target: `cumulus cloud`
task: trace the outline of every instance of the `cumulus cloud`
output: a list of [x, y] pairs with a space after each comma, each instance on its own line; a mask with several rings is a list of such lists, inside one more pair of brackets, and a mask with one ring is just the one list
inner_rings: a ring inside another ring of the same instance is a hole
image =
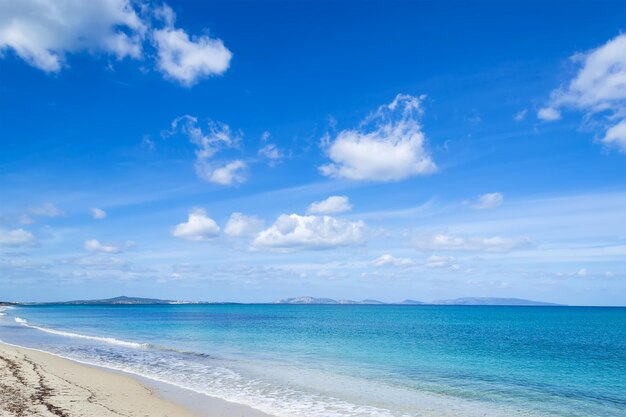
[[498, 252], [508, 252], [513, 250], [526, 248], [530, 246], [531, 242], [527, 237], [519, 238], [506, 238], [498, 236], [485, 237], [475, 236], [468, 237], [456, 236], [444, 233], [417, 236], [414, 241], [416, 248], [421, 251], [475, 251]]
[[200, 178], [206, 181], [223, 185], [232, 185], [245, 182], [246, 178], [247, 164], [241, 160], [236, 160], [224, 163], [216, 162], [213, 157], [223, 149], [237, 147], [242, 137], [241, 133], [237, 131], [232, 131], [229, 125], [217, 121], [209, 120], [205, 129], [199, 126], [197, 118], [189, 115], [185, 115], [175, 118], [171, 125], [171, 131], [165, 133], [169, 135], [179, 132], [183, 133], [196, 148], [195, 153], [196, 159], [194, 165], [196, 173]]
[[192, 86], [201, 79], [214, 75], [220, 75], [228, 69], [232, 55], [231, 51], [226, 48], [221, 40], [204, 35], [195, 37], [191, 37], [183, 30], [174, 27], [175, 15], [171, 8], [165, 5], [159, 11], [159, 15], [163, 17], [165, 24], [164, 28], [153, 30], [152, 36], [157, 49], [158, 59], [158, 66], [165, 76], [176, 81], [185, 86]]
[[312, 214], [332, 214], [350, 211], [352, 207], [347, 196], [342, 195], [340, 196], [331, 196], [324, 200], [314, 202], [307, 208], [307, 213]]
[[21, 228], [16, 229], [12, 230], [8, 230], [0, 228], [0, 246], [20, 247], [25, 246], [34, 246], [38, 243], [37, 240], [32, 233]]
[[30, 213], [37, 216], [48, 217], [59, 217], [64, 215], [66, 213], [51, 203], [46, 203], [41, 206], [31, 208]]
[[31, 0], [9, 1], [0, 1], [0, 50], [10, 49], [29, 64], [46, 72], [58, 72], [64, 65], [66, 54], [83, 51], [98, 52], [112, 55], [119, 59], [126, 57], [140, 58], [142, 53], [142, 41], [147, 27], [132, 6], [130, 0], [106, 0], [94, 1], [72, 0], [61, 1], [47, 0]]
[[471, 207], [478, 209], [490, 209], [495, 208], [503, 204], [504, 198], [503, 194], [499, 192], [494, 192], [492, 193], [487, 193], [479, 196], [477, 201], [471, 204]]
[[560, 115], [559, 109], [575, 109], [585, 112], [587, 120], [600, 115], [599, 124], [604, 126], [605, 134], [600, 140], [606, 145], [614, 147], [626, 153], [626, 34], [620, 34], [603, 45], [595, 49], [574, 55], [571, 60], [579, 67], [576, 75], [563, 87], [553, 91], [548, 106], [540, 110], [538, 116], [545, 120], [557, 120]]
[[187, 222], [179, 223], [172, 231], [172, 235], [179, 238], [195, 241], [199, 241], [218, 236], [220, 229], [214, 220], [208, 217], [204, 209], [194, 209], [189, 213]]
[[390, 104], [381, 106], [360, 124], [358, 128], [340, 131], [333, 140], [327, 136], [323, 141], [326, 153], [333, 162], [322, 166], [320, 170], [323, 175], [358, 180], [385, 181], [398, 181], [417, 175], [430, 174], [438, 168], [425, 146], [426, 140], [420, 121], [423, 112], [422, 107], [423, 97], [415, 97], [410, 95], [398, 94]]
[[264, 221], [255, 216], [245, 215], [239, 212], [233, 212], [229, 218], [224, 228], [224, 233], [230, 236], [236, 237], [251, 236], [261, 231], [264, 227]]
[[339, 219], [329, 216], [303, 216], [295, 214], [282, 214], [273, 225], [259, 233], [253, 242], [253, 247], [257, 248], [282, 249], [325, 249], [344, 246], [358, 245], [364, 243], [364, 233], [365, 225], [362, 221], [352, 222]]
[[85, 250], [92, 252], [104, 253], [113, 254], [121, 253], [127, 247], [108, 243], [102, 243], [96, 239], [89, 239], [91, 240], [86, 240], [84, 246]]
[[384, 254], [371, 262], [371, 265], [377, 267], [390, 266], [403, 267], [407, 267], [415, 265], [415, 261], [409, 258], [401, 258], [395, 257], [390, 254]]
[[92, 208], [91, 210], [91, 214], [93, 218], [99, 220], [108, 218], [107, 217], [107, 213], [103, 210], [99, 208]]
[[156, 52], [156, 67], [168, 78], [188, 87], [211, 75], [219, 75], [228, 69], [232, 55], [221, 40], [205, 35], [194, 37], [174, 25], [176, 16], [170, 7], [166, 5], [154, 8], [148, 4], [131, 0], [66, 0], [62, 1], [48, 0], [24, 0], [16, 1], [2, 0], [0, 4], [0, 53], [10, 50], [29, 64], [46, 72], [59, 72], [65, 65], [66, 55], [82, 52], [112, 56], [118, 59], [130, 58], [143, 61], [146, 57], [146, 51], [152, 52], [147, 44], [150, 40]]

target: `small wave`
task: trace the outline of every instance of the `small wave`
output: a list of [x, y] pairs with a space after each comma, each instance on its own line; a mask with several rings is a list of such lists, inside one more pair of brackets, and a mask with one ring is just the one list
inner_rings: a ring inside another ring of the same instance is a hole
[[35, 329], [52, 334], [68, 337], [92, 340], [116, 345], [134, 348], [146, 348], [151, 346], [149, 344], [145, 344], [133, 342], [125, 341], [113, 338], [92, 336], [69, 332], [51, 329], [38, 326], [30, 324], [26, 320], [16, 316], [15, 321], [27, 327]]

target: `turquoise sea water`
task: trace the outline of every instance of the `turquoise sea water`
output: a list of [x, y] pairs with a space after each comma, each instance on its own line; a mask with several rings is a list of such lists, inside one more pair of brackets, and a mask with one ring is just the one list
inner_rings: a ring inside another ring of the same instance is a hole
[[22, 346], [33, 347], [87, 363], [123, 370], [188, 388], [201, 393], [249, 405], [279, 417], [296, 416], [614, 416], [626, 416], [626, 308], [545, 307], [392, 306], [236, 305], [157, 305], [151, 306], [26, 306], [6, 309], [0, 313], [0, 340]]

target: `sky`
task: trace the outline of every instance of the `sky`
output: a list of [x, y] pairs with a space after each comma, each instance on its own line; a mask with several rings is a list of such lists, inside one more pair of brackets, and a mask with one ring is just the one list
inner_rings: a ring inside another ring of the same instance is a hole
[[626, 33], [626, 3], [619, 1], [486, 1], [478, 2], [224, 1], [40, 0], [0, 1], [0, 299], [15, 301], [48, 301], [128, 295], [199, 301], [267, 302], [303, 295], [340, 299], [435, 300], [471, 296], [524, 298], [575, 305], [626, 305]]

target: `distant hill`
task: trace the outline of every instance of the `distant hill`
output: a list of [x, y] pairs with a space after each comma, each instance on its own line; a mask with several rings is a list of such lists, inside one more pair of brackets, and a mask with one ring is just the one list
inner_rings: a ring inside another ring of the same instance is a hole
[[[54, 303], [54, 304], [75, 305], [126, 305], [149, 304], [187, 304], [187, 302], [146, 298], [134, 297], [121, 296], [113, 298], [94, 300], [78, 300]], [[45, 303], [49, 305], [53, 303]]]
[[410, 299], [406, 299], [398, 303], [398, 304], [409, 305], [422, 305], [427, 304], [427, 303], [420, 301]]
[[481, 297], [467, 297], [463, 298], [460, 298], [448, 300], [442, 300], [434, 301], [433, 304], [442, 305], [475, 305], [498, 306], [558, 306], [559, 304], [535, 301], [531, 300], [514, 298], [503, 298]]
[[319, 298], [307, 296], [296, 297], [283, 299], [276, 302], [278, 304], [307, 304], [328, 305], [341, 304], [364, 305], [379, 305], [386, 304], [409, 305], [479, 305], [502, 306], [558, 306], [558, 304], [543, 302], [514, 298], [472, 297], [468, 297], [446, 300], [439, 300], [429, 303], [411, 299], [407, 299], [397, 303], [386, 303], [381, 301], [369, 299], [358, 301], [344, 299], [339, 301], [329, 298]]
[[[378, 300], [368, 299], [358, 301], [346, 299], [338, 300], [327, 298], [320, 298], [308, 296], [302, 296], [278, 300], [275, 304], [308, 305], [383, 305], [387, 304], [404, 305], [469, 305], [506, 306], [558, 306], [558, 304], [513, 298], [469, 297], [446, 300], [439, 300], [429, 303], [411, 299], [407, 299], [396, 303], [386, 303]], [[87, 300], [77, 300], [61, 302], [31, 303], [19, 303], [22, 304], [30, 304], [47, 305], [51, 304], [72, 305], [147, 305], [151, 304], [162, 305], [185, 304], [238, 304], [240, 303], [222, 302], [218, 303], [204, 302], [193, 302], [136, 297], [121, 296], [107, 299]], [[0, 306], [14, 305], [15, 303], [0, 302]]]
[[297, 297], [282, 299], [276, 302], [279, 304], [338, 304], [338, 301], [328, 298], [317, 298], [309, 296], [300, 296], [302, 297]]
[[300, 297], [296, 297], [283, 299], [276, 302], [278, 304], [322, 304], [326, 305], [331, 304], [348, 304], [355, 305], [353, 304], [361, 305], [365, 304], [369, 305], [374, 304], [384, 304], [386, 303], [376, 300], [370, 300], [372, 299], [357, 301], [344, 299], [338, 301], [333, 299], [327, 298], [319, 298], [308, 296], [302, 296]]

